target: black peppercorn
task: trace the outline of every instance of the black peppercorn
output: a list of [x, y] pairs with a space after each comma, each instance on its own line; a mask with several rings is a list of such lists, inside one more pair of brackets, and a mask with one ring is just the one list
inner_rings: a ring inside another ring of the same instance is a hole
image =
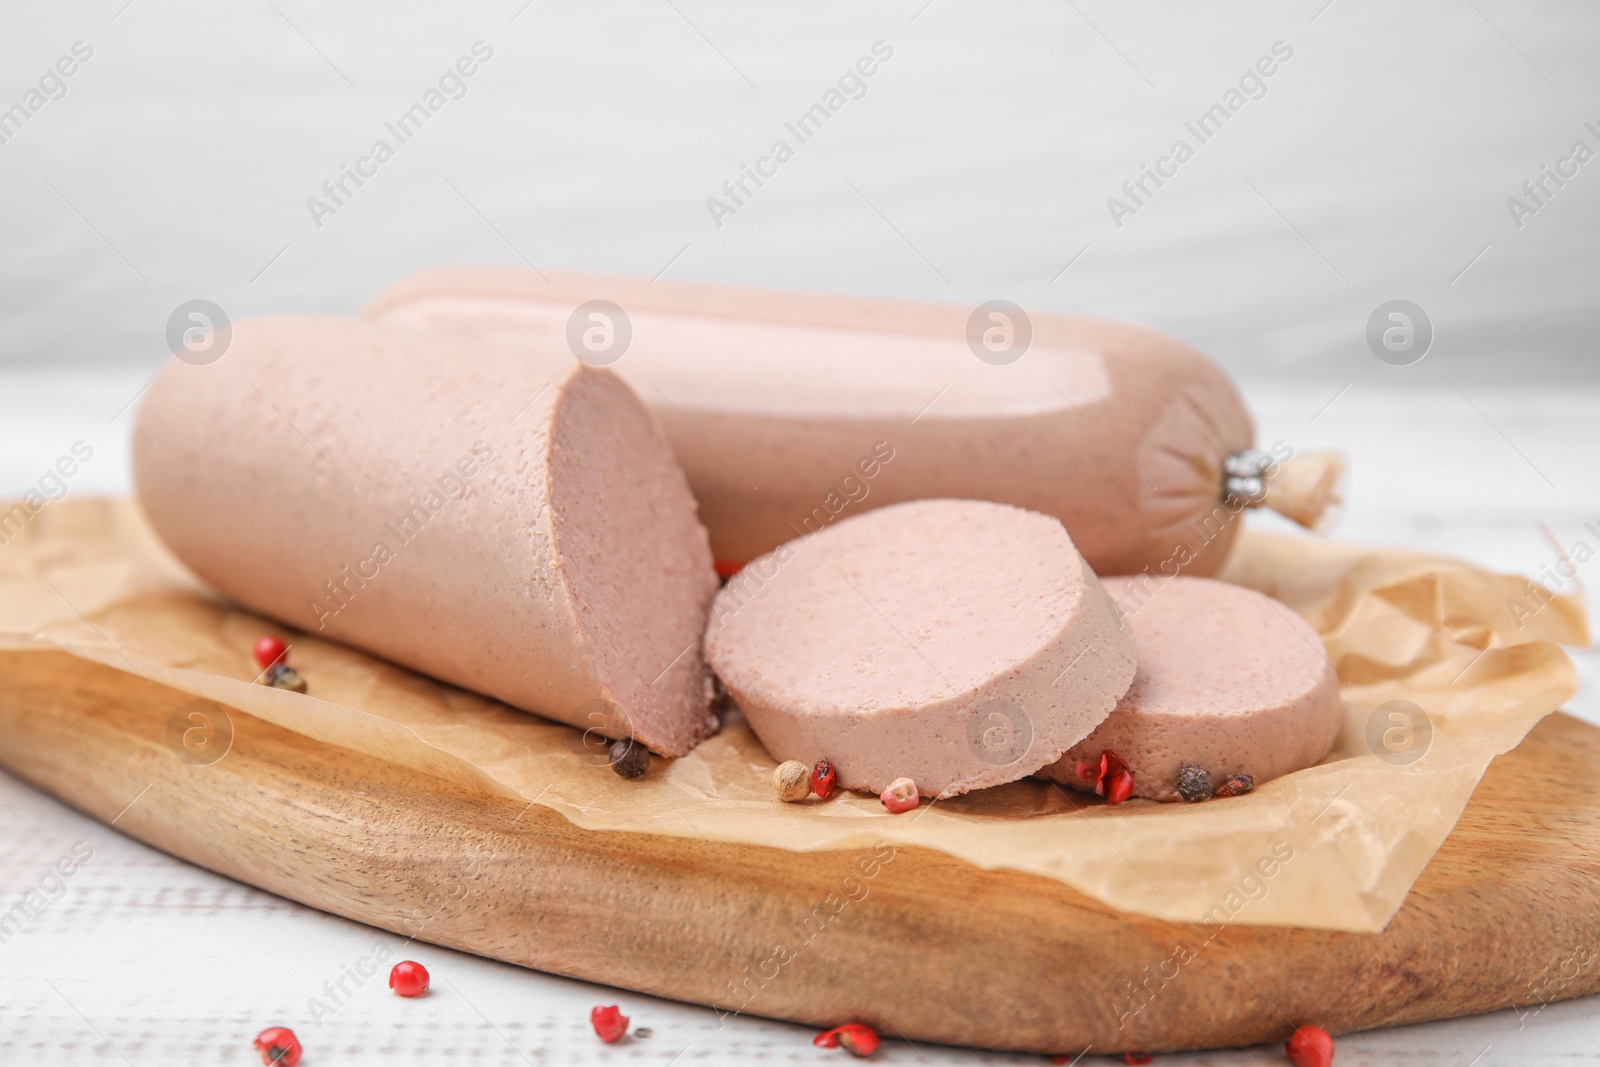
[[296, 670], [279, 661], [268, 668], [265, 678], [266, 684], [272, 687], [284, 689], [303, 694], [307, 691], [306, 683]]
[[649, 751], [641, 744], [629, 738], [614, 742], [609, 748], [609, 757], [613, 769], [619, 776], [629, 779], [641, 777], [648, 771], [651, 759]]
[[1254, 781], [1251, 775], [1241, 773], [1230, 776], [1216, 791], [1214, 795], [1220, 797], [1229, 797], [1242, 795], [1251, 792], [1254, 787]]
[[1205, 768], [1195, 765], [1182, 767], [1176, 778], [1176, 788], [1183, 800], [1191, 802], [1205, 801], [1213, 796], [1213, 781], [1209, 771]]

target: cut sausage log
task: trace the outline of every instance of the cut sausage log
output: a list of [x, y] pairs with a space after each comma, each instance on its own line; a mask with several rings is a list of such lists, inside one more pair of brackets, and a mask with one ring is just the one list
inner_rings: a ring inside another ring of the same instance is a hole
[[1345, 720], [1335, 672], [1318, 633], [1286, 607], [1256, 591], [1209, 579], [1181, 578], [1160, 582], [1144, 577], [1107, 579], [1105, 583], [1134, 638], [1138, 659], [1137, 676], [1113, 713], [1086, 738], [1040, 775], [1093, 793], [1093, 770], [1108, 749], [1127, 763], [1133, 777], [1133, 795], [1167, 802], [1180, 799], [1178, 776], [1185, 767], [1200, 767], [1218, 788], [1234, 774], [1248, 774], [1256, 785], [1317, 763], [1330, 752]]
[[634, 386], [669, 438], [695, 493], [719, 563], [737, 565], [848, 515], [899, 501], [943, 497], [995, 500], [1056, 516], [1098, 573], [1211, 574], [1225, 559], [1246, 506], [1279, 504], [1298, 521], [1313, 525], [1336, 498], [1339, 463], [1326, 453], [1293, 458], [1282, 444], [1269, 453], [1251, 449], [1252, 423], [1226, 374], [1193, 347], [1153, 330], [1123, 323], [989, 308], [971, 309], [625, 280], [554, 276], [509, 269], [436, 271], [406, 280], [378, 298], [366, 314], [386, 324], [611, 362]]
[[225, 357], [206, 367], [171, 361], [143, 400], [134, 434], [133, 461], [139, 501], [157, 533], [183, 562], [221, 593], [281, 622], [356, 646], [518, 707], [617, 738], [634, 737], [662, 755], [680, 756], [717, 728], [699, 644], [716, 583], [708, 543], [683, 476], [645, 408], [617, 376], [570, 360], [471, 345], [334, 317], [290, 316], [238, 322]]
[[1051, 762], [1105, 718], [1135, 675], [1132, 633], [1118, 627], [1111, 601], [1057, 519], [988, 501], [934, 500], [900, 504], [853, 517], [756, 560], [729, 581], [714, 601], [706, 639], [707, 658], [775, 760], [831, 761], [846, 788], [877, 793], [900, 777], [912, 778], [924, 796], [945, 797], [1021, 778]]

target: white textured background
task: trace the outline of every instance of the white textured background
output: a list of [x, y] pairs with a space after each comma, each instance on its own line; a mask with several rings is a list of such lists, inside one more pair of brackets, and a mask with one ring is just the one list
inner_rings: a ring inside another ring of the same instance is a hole
[[[1593, 255], [1600, 210], [1600, 159], [1589, 164], [1518, 230], [1504, 202], [1522, 185], [1600, 123], [1600, 9], [1591, 3], [1462, 0], [1167, 3], [826, 0], [789, 5], [673, 0], [314, 4], [304, 0], [12, 4], [0, 23], [0, 105], [8, 105], [78, 39], [95, 55], [0, 153], [3, 307], [0, 359], [9, 364], [155, 364], [167, 314], [184, 298], [208, 296], [236, 315], [294, 307], [350, 311], [403, 271], [444, 262], [484, 260], [965, 302], [1004, 296], [1031, 307], [1090, 311], [1151, 322], [1193, 339], [1239, 374], [1381, 382], [1524, 381], [1534, 372], [1600, 382], [1592, 352], [1600, 311]], [[735, 216], [716, 227], [704, 203], [880, 39], [895, 58]], [[314, 227], [306, 202], [480, 38], [495, 56], [337, 215]], [[1294, 53], [1253, 100], [1120, 230], [1104, 204], [1279, 39]], [[1384, 374], [1361, 344], [1367, 313], [1392, 296], [1418, 301], [1438, 324], [1436, 352], [1408, 374]]]
[[[0, 150], [0, 494], [25, 490], [78, 439], [95, 449], [68, 492], [126, 492], [128, 405], [165, 353], [165, 320], [181, 301], [204, 296], [238, 316], [292, 308], [354, 312], [375, 291], [412, 268], [479, 261], [972, 303], [990, 299], [1142, 320], [1190, 338], [1232, 370], [1259, 416], [1263, 440], [1345, 448], [1354, 465], [1343, 537], [1417, 545], [1536, 575], [1578, 540], [1600, 550], [1599, 283], [1600, 160], [1591, 161], [1519, 229], [1505, 202], [1580, 139], [1600, 148], [1600, 6], [1570, 1], [1457, 0], [1135, 4], [1097, 0], [766, 4], [681, 0], [314, 4], [306, 0], [107, 0], [7, 6], [0, 14], [0, 108], [8, 107], [80, 39], [95, 55]], [[0, 950], [0, 1063], [249, 1063], [243, 1044], [269, 1017], [294, 1023], [313, 987], [381, 936], [188, 868], [83, 820], [9, 779], [0, 779], [0, 903], [6, 906], [79, 838], [97, 851], [60, 901]], [[373, 987], [314, 1037], [306, 1062], [656, 1062], [833, 1062], [797, 1028], [746, 1020], [719, 1031], [709, 1012], [623, 996], [656, 1037], [601, 1050], [582, 1024], [588, 1006], [617, 994], [428, 949], [425, 958], [456, 985], [413, 1005]], [[1600, 1061], [1600, 1007], [1589, 1001], [1341, 1040], [1340, 1063], [1514, 1064]], [[704, 205], [879, 39], [895, 50], [867, 87], [720, 228]], [[343, 208], [316, 228], [305, 203], [480, 38], [495, 55]], [[1104, 203], [1280, 39], [1295, 52], [1252, 100], [1120, 229]], [[1437, 331], [1431, 352], [1408, 368], [1380, 364], [1363, 341], [1368, 314], [1396, 296], [1421, 304]], [[888, 1045], [886, 1062], [978, 1062], [972, 1054]], [[1587, 684], [1573, 709], [1600, 721], [1592, 657], [1578, 656]], [[1190, 1058], [1191, 1063], [1279, 1062], [1261, 1051]]]

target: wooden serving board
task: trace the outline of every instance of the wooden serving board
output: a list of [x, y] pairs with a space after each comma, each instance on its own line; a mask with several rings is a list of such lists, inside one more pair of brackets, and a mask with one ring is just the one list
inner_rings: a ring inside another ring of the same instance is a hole
[[[189, 695], [55, 652], [0, 654], [0, 765], [97, 819], [170, 854], [296, 901], [411, 937], [539, 969], [690, 1002], [822, 1026], [864, 1020], [891, 1037], [1046, 1053], [1204, 1048], [1279, 1040], [1302, 1021], [1340, 1032], [1468, 1014], [1583, 995], [1600, 989], [1600, 731], [1558, 712], [1489, 768], [1458, 825], [1381, 935], [1228, 925], [1218, 930], [1118, 913], [1055, 882], [1018, 872], [980, 870], [938, 853], [916, 849], [801, 854], [675, 838], [582, 831], [548, 809], [469, 793], [460, 787], [294, 734], [234, 710], [232, 749], [209, 767], [182, 762], [167, 745], [168, 717]], [[876, 876], [863, 882], [861, 864], [877, 861]]]

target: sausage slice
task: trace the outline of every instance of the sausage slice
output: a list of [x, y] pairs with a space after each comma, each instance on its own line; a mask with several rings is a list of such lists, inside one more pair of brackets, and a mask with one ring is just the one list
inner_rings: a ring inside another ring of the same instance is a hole
[[1040, 775], [1092, 792], [1094, 780], [1079, 773], [1080, 764], [1092, 774], [1107, 749], [1123, 759], [1133, 774], [1133, 795], [1163, 801], [1179, 800], [1178, 776], [1185, 767], [1201, 767], [1216, 787], [1237, 773], [1251, 776], [1255, 785], [1318, 763], [1331, 750], [1345, 720], [1335, 672], [1317, 631], [1284, 605], [1254, 590], [1204, 578], [1178, 578], [1160, 582], [1143, 577], [1106, 579], [1106, 584], [1134, 638], [1138, 659], [1138, 674], [1115, 710], [1086, 738]]
[[1118, 627], [1110, 599], [1057, 519], [1011, 506], [971, 500], [932, 500], [893, 505], [840, 522], [761, 557], [731, 579], [713, 603], [706, 641], [707, 657], [775, 760], [831, 760], [844, 787], [877, 792], [899, 777], [913, 778], [921, 795], [945, 797], [1022, 778], [1054, 760], [1107, 716], [1135, 674], [1132, 635]]

